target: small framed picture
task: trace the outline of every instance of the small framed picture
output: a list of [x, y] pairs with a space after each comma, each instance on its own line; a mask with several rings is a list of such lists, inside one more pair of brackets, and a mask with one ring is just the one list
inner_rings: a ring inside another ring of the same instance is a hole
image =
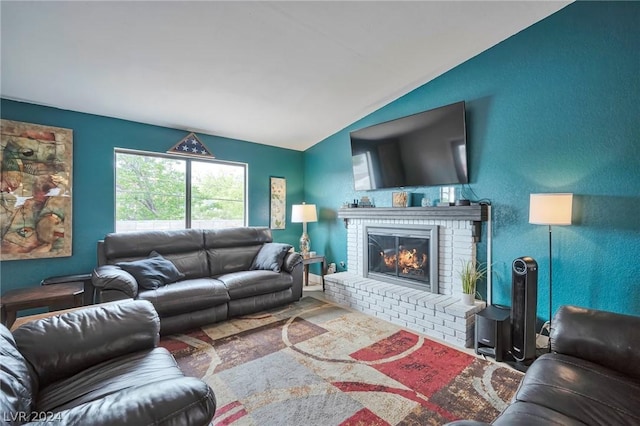
[[407, 207], [408, 205], [408, 193], [406, 192], [393, 192], [392, 195], [392, 206], [395, 207]]
[[286, 179], [283, 177], [270, 176], [270, 229], [285, 229], [286, 223]]

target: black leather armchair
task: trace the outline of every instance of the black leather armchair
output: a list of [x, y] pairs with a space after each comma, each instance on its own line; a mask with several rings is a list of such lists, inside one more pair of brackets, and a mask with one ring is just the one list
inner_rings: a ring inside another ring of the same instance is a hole
[[212, 389], [199, 379], [184, 376], [170, 353], [165, 349], [156, 346], [159, 340], [159, 318], [151, 303], [144, 301], [124, 301], [117, 303], [105, 304], [26, 323], [11, 333], [5, 326], [0, 326], [0, 415], [5, 424], [34, 424], [48, 421], [52, 424], [75, 425], [208, 425], [215, 414], [216, 402]]
[[[625, 315], [573, 306], [562, 306], [553, 318], [551, 333], [552, 353], [545, 354], [535, 360], [528, 370], [511, 404], [492, 424], [500, 426], [529, 425], [640, 425], [640, 317]], [[466, 420], [449, 423], [450, 426], [479, 426], [485, 423]]]

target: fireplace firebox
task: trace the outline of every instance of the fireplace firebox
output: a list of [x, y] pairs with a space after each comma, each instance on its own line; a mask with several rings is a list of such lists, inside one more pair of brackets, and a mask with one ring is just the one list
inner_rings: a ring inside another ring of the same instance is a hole
[[401, 227], [391, 225], [383, 227], [378, 226], [366, 228], [366, 234], [364, 273], [365, 277], [370, 277], [396, 284], [438, 293], [438, 244], [437, 226]]

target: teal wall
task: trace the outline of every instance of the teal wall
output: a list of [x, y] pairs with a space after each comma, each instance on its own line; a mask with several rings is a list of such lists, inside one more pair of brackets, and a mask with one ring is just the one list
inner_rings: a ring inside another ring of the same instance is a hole
[[[96, 264], [96, 242], [114, 229], [114, 148], [126, 148], [157, 152], [165, 152], [187, 135], [186, 131], [79, 113], [2, 99], [1, 104], [1, 118], [73, 129], [73, 253], [72, 257], [38, 260], [2, 261], [0, 265], [0, 282], [3, 292], [11, 289], [38, 285], [43, 278], [55, 276], [90, 272]], [[303, 201], [303, 153], [264, 145], [201, 134], [197, 135], [218, 159], [248, 163], [249, 225], [256, 226], [269, 226], [269, 175], [287, 177], [287, 219], [290, 219], [290, 204]], [[273, 230], [274, 240], [293, 244], [297, 247], [302, 225], [288, 223], [285, 230]]]
[[[554, 305], [573, 304], [640, 315], [640, 101], [640, 2], [578, 2], [571, 5], [331, 136], [304, 152], [306, 201], [319, 205], [321, 222], [309, 226], [313, 249], [327, 254], [330, 261], [346, 260], [346, 229], [335, 212], [346, 201], [366, 195], [373, 197], [378, 206], [391, 206], [390, 191], [354, 192], [348, 131], [462, 100], [466, 100], [471, 188], [479, 198], [492, 200], [493, 212], [494, 303], [510, 305], [510, 266], [513, 259], [528, 254], [539, 262], [538, 317], [548, 319], [548, 296], [549, 264], [547, 227], [528, 224], [529, 194], [537, 192], [573, 192], [576, 196], [574, 226], [554, 228], [553, 265]], [[407, 188], [418, 194], [426, 193], [432, 199], [438, 198], [438, 188]], [[478, 253], [486, 260], [486, 233]]]

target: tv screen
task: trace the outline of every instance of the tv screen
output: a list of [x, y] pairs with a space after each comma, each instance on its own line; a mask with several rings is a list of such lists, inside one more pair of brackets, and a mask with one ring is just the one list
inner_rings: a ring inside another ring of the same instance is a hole
[[371, 190], [389, 188], [419, 186], [432, 186], [468, 183], [466, 145], [465, 102], [461, 101], [453, 104], [357, 130], [350, 133], [355, 190]]

